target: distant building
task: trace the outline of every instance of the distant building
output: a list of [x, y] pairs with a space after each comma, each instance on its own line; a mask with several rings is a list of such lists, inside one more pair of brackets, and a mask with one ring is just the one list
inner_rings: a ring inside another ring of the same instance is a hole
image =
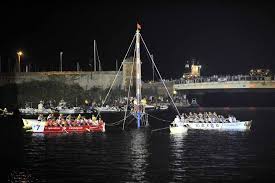
[[193, 59], [192, 58], [192, 63], [190, 64], [188, 60], [185, 66], [185, 71], [182, 77], [185, 79], [189, 79], [193, 78], [200, 77], [200, 75], [201, 65], [197, 64], [195, 64], [195, 60]]
[[[124, 89], [127, 89], [128, 85], [129, 86], [131, 78], [132, 78], [131, 85], [132, 86], [134, 86], [134, 84], [136, 80], [136, 68], [135, 61], [133, 61], [133, 57], [129, 57], [125, 59], [123, 63], [123, 83]], [[132, 77], [131, 75], [132, 72]], [[133, 65], [134, 63], [134, 67]]]

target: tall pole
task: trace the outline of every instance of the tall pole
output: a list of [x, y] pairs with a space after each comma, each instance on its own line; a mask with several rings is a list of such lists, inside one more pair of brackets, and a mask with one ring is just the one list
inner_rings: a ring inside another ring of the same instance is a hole
[[23, 55], [23, 52], [22, 51], [18, 51], [17, 53], [18, 57], [18, 72], [21, 72], [21, 62], [20, 64], [21, 60], [21, 56]]
[[96, 71], [96, 41], [94, 39], [94, 71]]
[[62, 72], [62, 58], [63, 52], [60, 52], [60, 72]]
[[80, 71], [79, 61], [78, 63], [77, 61], [77, 71]]
[[117, 58], [116, 61], [116, 71], [118, 71], [118, 67]]
[[20, 63], [21, 65], [20, 60], [20, 55], [18, 53], [18, 72], [21, 72], [21, 70]]
[[152, 64], [152, 70], [153, 74], [152, 72], [152, 79], [154, 83], [154, 67], [153, 60], [154, 62], [153, 54], [151, 54]]
[[140, 102], [141, 100], [141, 69], [140, 52], [140, 28], [139, 24], [137, 24], [136, 37], [136, 93], [137, 107], [136, 105], [137, 113], [137, 127], [140, 128], [141, 114]]

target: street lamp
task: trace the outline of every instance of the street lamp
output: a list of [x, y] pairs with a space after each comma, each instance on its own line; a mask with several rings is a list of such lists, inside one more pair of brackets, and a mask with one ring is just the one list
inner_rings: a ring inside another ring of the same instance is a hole
[[62, 72], [62, 58], [63, 52], [60, 52], [60, 72]]
[[21, 72], [20, 60], [22, 55], [23, 55], [23, 52], [22, 51], [18, 51], [17, 53], [18, 57], [18, 72]]

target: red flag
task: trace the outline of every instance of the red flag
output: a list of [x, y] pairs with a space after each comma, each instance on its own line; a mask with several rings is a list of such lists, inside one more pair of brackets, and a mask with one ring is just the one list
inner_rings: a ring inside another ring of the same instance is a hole
[[137, 25], [137, 29], [139, 29], [140, 31], [141, 27], [141, 26], [138, 22]]

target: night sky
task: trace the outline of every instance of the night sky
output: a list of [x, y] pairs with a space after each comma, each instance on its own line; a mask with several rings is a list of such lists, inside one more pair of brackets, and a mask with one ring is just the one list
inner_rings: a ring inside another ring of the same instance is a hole
[[[36, 3], [23, 1], [11, 4], [1, 4], [0, 19], [0, 54], [2, 58], [2, 64], [6, 63], [8, 58], [15, 60], [17, 50], [21, 49], [25, 53], [21, 63], [29, 63], [37, 65], [41, 69], [57, 69], [59, 65], [59, 52], [63, 50], [63, 65], [65, 70], [76, 69], [76, 62], [79, 62], [83, 70], [91, 70], [88, 65], [93, 55], [93, 39], [97, 41], [99, 56], [102, 63], [103, 70], [115, 70], [116, 58], [121, 62], [134, 35], [137, 21], [142, 25], [141, 33], [154, 57], [157, 65], [164, 78], [177, 78], [182, 75], [186, 61], [191, 58], [196, 58], [202, 66], [202, 75], [225, 74], [247, 74], [251, 68], [268, 68], [275, 72], [275, 13], [274, 4], [268, 3], [243, 1], [239, 2], [228, 1], [224, 2], [210, 1], [186, 1], [179, 3], [148, 3], [142, 2], [136, 6], [134, 1], [115, 3], [107, 3], [93, 1], [84, 3], [71, 3], [67, 2], [51, 3], [47, 1]], [[151, 79], [152, 72], [150, 63], [146, 54], [142, 54], [142, 67], [144, 79]]]

